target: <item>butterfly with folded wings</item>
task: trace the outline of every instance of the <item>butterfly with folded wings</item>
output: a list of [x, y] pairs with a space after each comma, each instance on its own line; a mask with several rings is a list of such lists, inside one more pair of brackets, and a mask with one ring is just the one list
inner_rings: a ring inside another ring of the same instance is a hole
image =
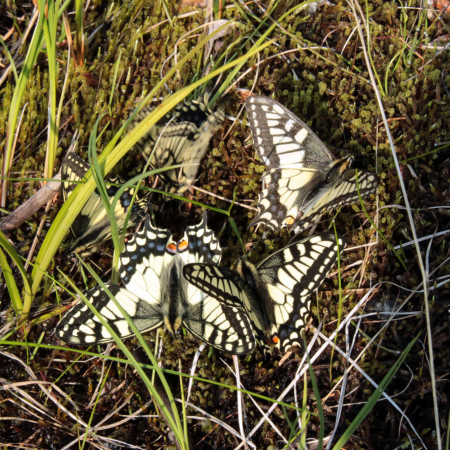
[[318, 219], [323, 212], [337, 207], [357, 202], [359, 197], [364, 198], [376, 192], [377, 183], [375, 174], [351, 169], [352, 158], [348, 156], [338, 159], [333, 156], [322, 142], [307, 125], [281, 104], [267, 97], [254, 95], [247, 98], [245, 105], [255, 148], [262, 162], [268, 167], [263, 176], [263, 189], [258, 198], [258, 212], [250, 226], [261, 223], [274, 230], [289, 226], [297, 234], [309, 227]]
[[[96, 189], [91, 195], [72, 225], [71, 229], [75, 239], [71, 246], [74, 252], [81, 254], [86, 254], [90, 252], [94, 246], [107, 239], [111, 233], [111, 225], [110, 220], [100, 195]], [[63, 197], [65, 201], [77, 185], [83, 178], [86, 173], [89, 169], [89, 164], [73, 153], [68, 153], [63, 162], [61, 168], [61, 177], [63, 181]], [[131, 204], [134, 193], [134, 189], [130, 188], [123, 193], [115, 207], [115, 215], [119, 230], [123, 227], [127, 216], [128, 210]], [[127, 227], [134, 226], [143, 219], [148, 200], [148, 194], [139, 198], [137, 197], [132, 205]], [[107, 191], [110, 200], [113, 198], [119, 188], [114, 186], [110, 186]]]

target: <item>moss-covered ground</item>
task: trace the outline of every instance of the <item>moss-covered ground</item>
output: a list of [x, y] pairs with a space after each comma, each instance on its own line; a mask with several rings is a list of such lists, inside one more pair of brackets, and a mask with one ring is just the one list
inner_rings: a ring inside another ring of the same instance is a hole
[[[158, 94], [162, 98], [198, 80], [206, 73], [246, 53], [265, 32], [274, 43], [247, 61], [224, 86], [231, 89], [217, 100], [228, 117], [214, 137], [202, 166], [190, 198], [228, 211], [233, 196], [238, 203], [230, 210], [252, 262], [256, 262], [290, 241], [287, 230], [275, 233], [247, 228], [256, 211], [239, 205], [255, 206], [264, 167], [255, 154], [239, 89], [250, 89], [279, 101], [306, 122], [336, 156], [352, 153], [357, 168], [378, 174], [378, 191], [361, 205], [344, 206], [335, 217], [336, 229], [346, 238], [347, 248], [314, 299], [312, 328], [305, 333], [307, 344], [313, 339], [314, 326], [333, 341], [317, 340], [311, 349], [312, 373], [302, 351], [289, 357], [280, 367], [278, 352], [267, 358], [258, 351], [236, 360], [207, 347], [197, 354], [199, 342], [187, 334], [180, 340], [163, 333], [161, 345], [152, 332], [145, 337], [158, 356], [162, 368], [203, 378], [191, 381], [169, 373], [167, 379], [180, 411], [186, 411], [187, 440], [192, 448], [235, 448], [245, 440], [249, 447], [261, 449], [335, 445], [414, 338], [418, 339], [378, 401], [347, 439], [346, 448], [434, 448], [448, 440], [449, 408], [449, 214], [449, 15], [420, 1], [402, 2], [374, 0], [361, 3], [356, 12], [365, 42], [361, 41], [351, 3], [320, 4], [315, 11], [298, 7], [298, 2], [222, 2], [214, 2], [214, 18], [234, 21], [213, 44], [209, 58], [199, 51], [173, 75]], [[0, 284], [0, 446], [7, 448], [75, 448], [89, 429], [85, 444], [94, 448], [176, 448], [173, 435], [139, 375], [129, 365], [99, 356], [81, 355], [61, 346], [53, 331], [60, 318], [56, 308], [72, 299], [53, 279], [69, 287], [63, 273], [82, 290], [97, 283], [82, 276], [79, 263], [68, 250], [69, 234], [50, 264], [34, 298], [30, 316], [33, 326], [18, 329], [4, 275]], [[109, 2], [97, 0], [84, 4], [84, 51], [75, 45], [68, 67], [69, 48], [62, 17], [57, 28], [58, 103], [65, 76], [67, 80], [61, 105], [55, 167], [57, 172], [77, 130], [79, 134], [77, 153], [84, 158], [96, 119], [101, 117], [96, 148], [101, 152], [144, 96], [205, 36], [205, 8], [194, 2], [133, 1]], [[33, 3], [12, 2], [1, 5], [0, 31], [4, 41], [0, 85], [0, 139], [3, 146], [9, 132], [16, 135], [2, 217], [6, 217], [41, 188], [48, 137], [49, 75], [47, 54], [43, 48], [31, 68], [30, 77], [20, 101], [21, 119], [13, 130], [7, 128], [16, 82], [5, 48], [11, 55], [18, 73], [22, 72], [31, 34], [24, 36], [33, 14]], [[48, 230], [63, 202], [61, 194], [8, 235], [18, 254], [33, 264]], [[211, 212], [209, 221], [224, 249], [223, 264], [230, 265], [243, 252], [225, 214]], [[162, 197], [152, 196], [160, 221], [174, 222], [167, 210], [191, 223], [199, 219], [201, 208], [189, 205], [162, 207]], [[110, 278], [113, 246], [107, 242], [86, 259], [106, 282]], [[132, 150], [117, 168], [135, 173], [145, 162]], [[135, 338], [125, 342], [139, 363], [151, 364]], [[363, 49], [367, 51], [382, 103], [377, 101]], [[334, 213], [325, 214], [315, 230], [322, 231], [331, 227]], [[77, 25], [69, 6], [64, 17], [75, 39]], [[403, 179], [414, 223], [409, 221], [399, 179]], [[208, 82], [207, 89], [214, 96], [225, 77]], [[385, 113], [395, 147], [390, 146], [381, 112]], [[421, 271], [412, 226], [418, 238], [425, 274]], [[123, 352], [109, 345], [107, 355], [123, 359]], [[21, 276], [10, 259], [15, 281], [22, 290]], [[246, 391], [241, 400], [235, 390], [225, 387], [238, 385]], [[272, 408], [273, 402], [253, 393], [286, 403]], [[43, 347], [27, 347], [24, 343], [43, 343]], [[400, 171], [395, 167], [393, 150], [398, 158]], [[105, 345], [91, 351], [105, 351]], [[296, 383], [289, 385], [303, 369]]]

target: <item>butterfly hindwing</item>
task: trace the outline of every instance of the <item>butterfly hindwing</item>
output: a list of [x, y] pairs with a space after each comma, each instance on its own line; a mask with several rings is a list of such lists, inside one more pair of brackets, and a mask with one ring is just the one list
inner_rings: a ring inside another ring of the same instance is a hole
[[77, 185], [76, 181], [77, 182], [81, 180], [89, 169], [89, 165], [75, 154], [71, 152], [67, 154], [61, 166], [61, 178], [63, 181], [63, 197], [65, 201], [70, 194]]
[[166, 250], [171, 236], [170, 232], [153, 226], [147, 216], [144, 226], [134, 234], [134, 235], [128, 242], [120, 256], [119, 267], [119, 275], [126, 289], [135, 295], [151, 304], [161, 304], [161, 294], [164, 289], [162, 282], [163, 274], [166, 269], [173, 261], [173, 255]]
[[187, 227], [186, 232], [186, 238], [189, 250], [188, 253], [189, 257], [186, 263], [193, 262], [204, 262], [219, 263], [221, 256], [221, 250], [219, 242], [212, 230], [207, 227], [207, 215], [205, 211], [199, 224]]
[[336, 160], [326, 147], [307, 125], [286, 108], [272, 99], [261, 96], [250, 96], [245, 102], [255, 147], [262, 162], [268, 167], [263, 177], [263, 188], [258, 199], [258, 214], [249, 226], [261, 223], [273, 229], [292, 226], [296, 234], [310, 226], [325, 211], [339, 206], [356, 202], [359, 198], [357, 193], [358, 187], [362, 198], [376, 191], [377, 184], [375, 175], [361, 171], [357, 182], [354, 170], [350, 169], [351, 158], [347, 157]]
[[[90, 345], [111, 342], [113, 338], [97, 317], [85, 303], [81, 302], [76, 305], [66, 314], [57, 327], [57, 336], [65, 342], [77, 345]], [[140, 299], [127, 290], [116, 285], [107, 285], [108, 289], [129, 315], [140, 332], [144, 333], [158, 327], [162, 324], [160, 312], [147, 302]], [[124, 339], [134, 334], [125, 318], [105, 291], [97, 287], [86, 292], [86, 297], [120, 337]]]
[[250, 227], [258, 223], [262, 223], [271, 228], [280, 228], [286, 225], [290, 225], [290, 218], [294, 218], [298, 216], [300, 212], [300, 207], [304, 202], [312, 185], [317, 186], [323, 181], [323, 176], [321, 172], [315, 171], [302, 171], [303, 177], [298, 177], [299, 171], [296, 169], [270, 169], [265, 172], [263, 180], [263, 189], [259, 195], [258, 206], [258, 213], [254, 220], [250, 223]]
[[315, 198], [310, 201], [304, 210], [302, 219], [293, 226], [294, 233], [297, 234], [309, 227], [314, 222], [316, 217], [326, 210], [333, 209], [345, 205], [358, 202], [360, 197], [364, 198], [370, 195], [376, 191], [377, 183], [375, 175], [371, 173], [352, 169], [348, 169], [343, 172], [339, 182], [332, 187], [326, 186], [319, 190]]

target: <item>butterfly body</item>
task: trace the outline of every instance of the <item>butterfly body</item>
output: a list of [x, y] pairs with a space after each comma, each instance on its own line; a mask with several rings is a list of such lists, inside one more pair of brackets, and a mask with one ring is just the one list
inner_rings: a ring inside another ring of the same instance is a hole
[[284, 106], [269, 98], [261, 96], [250, 96], [246, 101], [246, 107], [255, 148], [262, 162], [268, 167], [263, 176], [263, 188], [258, 201], [258, 214], [249, 226], [261, 223], [275, 230], [284, 227], [291, 227], [296, 234], [307, 228], [320, 217], [321, 213], [327, 210], [358, 201], [358, 190], [362, 198], [376, 191], [376, 177], [372, 174], [351, 169], [352, 159], [349, 155], [337, 160], [309, 127]]
[[353, 161], [351, 157], [347, 156], [334, 161], [322, 169], [311, 173], [317, 176], [309, 178], [309, 191], [305, 189], [304, 193], [297, 193], [296, 202], [286, 214], [283, 224], [285, 226], [291, 226], [300, 221], [304, 217], [306, 217], [316, 209], [322, 209], [320, 205], [325, 200], [329, 202], [334, 202], [336, 207], [340, 204], [337, 198], [329, 198], [329, 196], [335, 194], [335, 188], [340, 182], [346, 178], [350, 167]]
[[[138, 329], [142, 333], [164, 326], [171, 334], [178, 334], [183, 325], [201, 340], [221, 350], [236, 354], [249, 353], [255, 346], [251, 324], [241, 307], [230, 305], [223, 305], [188, 283], [182, 275], [183, 268], [187, 263], [200, 262], [218, 263], [221, 255], [219, 242], [208, 228], [205, 216], [200, 224], [188, 227], [180, 240], [174, 242], [169, 231], [153, 227], [148, 219], [143, 227], [127, 244], [120, 258], [119, 273], [124, 286], [106, 285], [129, 315]], [[110, 342], [113, 337], [84, 303], [80, 303], [70, 310], [58, 326], [58, 335], [64, 341], [80, 345]], [[119, 309], [104, 290], [95, 288], [88, 292], [86, 296], [119, 336], [124, 339], [133, 335], [133, 331]]]
[[273, 300], [269, 292], [267, 283], [261, 278], [255, 265], [243, 259], [240, 259], [236, 268], [237, 273], [241, 276], [239, 285], [242, 290], [241, 300], [254, 325], [254, 327], [257, 331], [258, 339], [265, 344], [277, 343], [276, 332], [276, 321]]
[[337, 244], [334, 234], [322, 233], [292, 244], [274, 253], [256, 266], [245, 260], [238, 261], [236, 272], [230, 269], [209, 264], [187, 264], [183, 269], [183, 274], [190, 282], [208, 295], [216, 298], [222, 303], [235, 306], [242, 305], [252, 322], [255, 332], [255, 339], [266, 351], [270, 345], [275, 345], [284, 353], [291, 345], [300, 345], [300, 334], [305, 325], [310, 314], [311, 294], [318, 288], [336, 260], [338, 251], [337, 245], [343, 246], [343, 241], [340, 237]]

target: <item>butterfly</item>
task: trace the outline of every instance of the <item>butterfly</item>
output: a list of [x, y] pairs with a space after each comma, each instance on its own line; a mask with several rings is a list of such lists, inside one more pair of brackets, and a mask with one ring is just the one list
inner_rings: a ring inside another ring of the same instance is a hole
[[[167, 170], [160, 174], [165, 181], [169, 191], [181, 194], [187, 190], [194, 181], [201, 161], [205, 154], [212, 136], [219, 127], [225, 118], [224, 113], [220, 110], [213, 112], [208, 106], [205, 98], [181, 103], [155, 124], [145, 136], [137, 142], [136, 146], [140, 149], [144, 157], [150, 160], [151, 168], [156, 169], [178, 164], [183, 165], [179, 168]], [[150, 107], [140, 111], [132, 123], [134, 125], [142, 120], [154, 109]]]
[[[85, 254], [89, 253], [92, 248], [109, 237], [111, 232], [111, 225], [110, 220], [99, 193], [96, 189], [91, 195], [79, 214], [73, 223], [71, 227], [75, 240], [70, 246], [76, 253]], [[73, 153], [69, 153], [65, 158], [61, 167], [61, 177], [63, 181], [63, 197], [65, 201], [77, 185], [76, 182], [81, 181], [89, 168], [89, 164]], [[134, 193], [134, 189], [130, 189], [125, 191], [116, 204], [115, 210], [115, 214], [119, 230], [123, 227], [132, 199]], [[145, 208], [147, 204], [147, 196], [140, 198], [136, 198], [133, 204], [128, 223], [128, 227], [136, 225], [145, 215]], [[112, 185], [107, 191], [109, 197], [112, 199], [119, 188]]]
[[337, 259], [338, 249], [344, 246], [343, 239], [331, 233], [321, 233], [289, 245], [274, 253], [255, 266], [246, 260], [239, 260], [236, 271], [215, 265], [202, 263], [186, 264], [183, 269], [183, 273], [187, 280], [206, 294], [215, 298], [223, 304], [235, 307], [241, 305], [247, 313], [253, 326], [256, 340], [267, 352], [271, 346], [276, 346], [284, 353], [293, 345], [301, 345], [300, 334], [304, 328], [310, 315], [311, 307], [311, 294], [318, 289]]
[[[179, 241], [174, 241], [169, 231], [152, 226], [147, 217], [144, 226], [126, 245], [120, 257], [119, 272], [124, 287], [108, 284], [108, 288], [129, 315], [140, 332], [144, 333], [162, 326], [174, 334], [178, 333], [182, 325], [201, 340], [223, 351], [234, 354], [248, 353], [252, 351], [255, 345], [252, 327], [248, 318], [242, 308], [220, 303], [188, 283], [182, 276], [182, 269], [185, 264], [196, 262], [218, 263], [221, 256], [220, 246], [212, 231], [206, 227], [206, 214], [198, 225], [187, 227], [183, 236]], [[113, 340], [108, 331], [84, 303], [79, 303], [68, 312], [58, 325], [57, 333], [61, 340], [78, 345], [88, 345], [108, 342]], [[133, 335], [133, 331], [114, 303], [103, 289], [97, 287], [87, 292], [86, 296], [119, 336], [124, 339]]]
[[260, 158], [268, 169], [263, 176], [263, 189], [258, 198], [258, 214], [249, 226], [261, 223], [275, 230], [285, 227], [292, 227], [296, 234], [304, 230], [317, 220], [324, 211], [359, 201], [358, 190], [362, 199], [376, 191], [377, 183], [375, 175], [370, 173], [351, 169], [352, 159], [349, 155], [336, 160], [326, 147], [307, 125], [281, 104], [265, 96], [249, 96], [245, 103], [254, 144]]

